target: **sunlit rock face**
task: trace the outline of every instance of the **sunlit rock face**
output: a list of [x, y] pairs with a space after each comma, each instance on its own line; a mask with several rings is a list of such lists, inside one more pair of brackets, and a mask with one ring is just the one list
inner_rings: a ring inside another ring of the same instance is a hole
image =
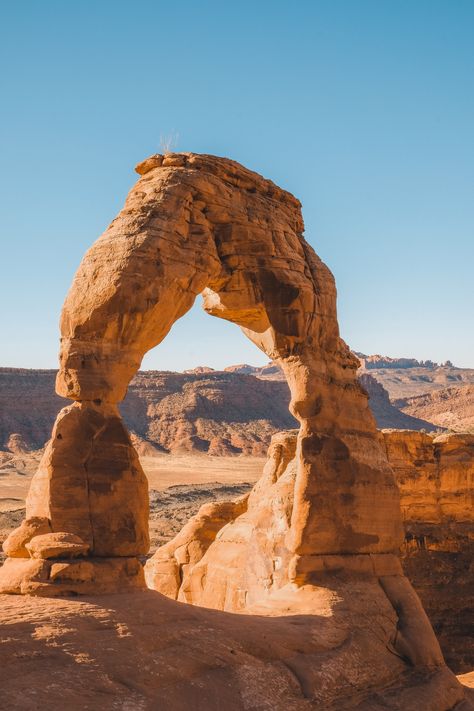
[[[75, 402], [60, 412], [27, 501], [27, 525], [10, 543], [17, 557], [8, 558], [0, 574], [0, 591], [41, 595], [112, 592], [145, 585], [139, 558], [148, 549], [146, 481], [117, 408], [145, 353], [162, 341], [175, 321], [188, 311], [200, 293], [207, 313], [233, 322], [284, 371], [291, 393], [290, 409], [299, 423], [298, 435], [275, 442], [264, 475], [247, 500], [201, 513], [202, 520], [187, 525], [180, 542], [169, 547], [163, 569], [148, 570], [153, 582], [166, 584], [168, 594], [205, 606], [266, 616], [319, 615], [315, 658], [306, 657], [305, 632], [292, 671], [306, 697], [322, 706], [341, 702], [351, 709], [377, 690], [390, 686], [396, 700], [389, 708], [449, 710], [464, 697], [461, 688], [444, 664], [440, 649], [420, 603], [402, 571], [396, 553], [403, 538], [398, 489], [368, 406], [368, 397], [355, 378], [358, 362], [338, 335], [334, 278], [303, 237], [303, 222], [298, 199], [231, 160], [185, 153], [150, 157], [136, 168], [141, 177], [130, 193], [122, 211], [84, 257], [65, 302], [61, 318], [61, 346], [57, 393]], [[267, 650], [276, 659], [283, 657], [279, 643]], [[37, 533], [32, 521], [49, 526], [50, 533]], [[24, 551], [44, 554], [45, 558], [24, 557]]]

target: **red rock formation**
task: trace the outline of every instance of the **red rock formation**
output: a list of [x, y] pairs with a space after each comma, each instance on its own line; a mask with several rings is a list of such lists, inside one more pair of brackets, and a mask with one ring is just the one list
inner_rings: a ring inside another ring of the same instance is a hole
[[465, 383], [408, 398], [397, 400], [394, 404], [409, 416], [427, 418], [439, 427], [461, 432], [474, 432], [474, 384]]
[[474, 667], [474, 608], [473, 604], [474, 592], [472, 562], [474, 558], [474, 434], [447, 434], [435, 437], [422, 433], [406, 431], [384, 431], [383, 436], [389, 460], [394, 470], [401, 493], [401, 502], [405, 531], [405, 539], [402, 549], [402, 560], [405, 572], [419, 594], [440, 641], [449, 665], [456, 671], [468, 671]]
[[[336, 314], [336, 291], [332, 275], [304, 239], [300, 205], [294, 197], [230, 160], [191, 154], [152, 156], [137, 167], [142, 176], [129, 195], [123, 210], [83, 259], [65, 303], [61, 320], [61, 352], [56, 391], [76, 402], [61, 411], [27, 503], [27, 515], [50, 519], [53, 534], [74, 534], [89, 548], [87, 558], [71, 561], [58, 549], [57, 559], [9, 558], [0, 574], [0, 591], [45, 594], [120, 590], [124, 583], [140, 585], [138, 556], [147, 548], [147, 501], [144, 476], [117, 409], [145, 353], [164, 338], [175, 321], [189, 309], [200, 292], [207, 312], [233, 322], [284, 371], [291, 390], [291, 411], [299, 422], [293, 483], [285, 475], [285, 446], [250, 497], [246, 511], [220, 531], [191, 573], [191, 595], [199, 593], [201, 602], [223, 609], [270, 615], [327, 613], [327, 629], [321, 639], [319, 667], [303, 654], [293, 661], [293, 674], [305, 684], [305, 695], [321, 706], [350, 700], [353, 708], [369, 689], [391, 686], [404, 708], [446, 711], [462, 700], [464, 691], [447, 669], [420, 602], [401, 571], [396, 553], [402, 537], [398, 490], [368, 406], [367, 396], [356, 380], [357, 360], [339, 336]], [[33, 536], [26, 550], [37, 550]], [[228, 531], [236, 524], [237, 541]], [[291, 506], [285, 495], [292, 490]]]

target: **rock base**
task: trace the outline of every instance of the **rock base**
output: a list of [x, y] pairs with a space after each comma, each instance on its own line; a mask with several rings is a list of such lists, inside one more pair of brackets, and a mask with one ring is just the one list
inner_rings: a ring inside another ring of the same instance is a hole
[[142, 566], [137, 558], [131, 557], [116, 558], [46, 559], [7, 558], [0, 572], [0, 593], [53, 597], [129, 592], [133, 589], [145, 588], [145, 581]]

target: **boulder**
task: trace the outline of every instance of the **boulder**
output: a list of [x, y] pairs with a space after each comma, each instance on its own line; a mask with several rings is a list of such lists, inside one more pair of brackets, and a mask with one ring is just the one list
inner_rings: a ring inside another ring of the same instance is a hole
[[7, 556], [11, 558], [28, 558], [30, 555], [26, 545], [30, 542], [33, 537], [45, 534], [51, 533], [51, 524], [49, 519], [45, 517], [35, 516], [25, 519], [18, 528], [14, 529], [5, 540], [3, 544], [3, 549]]
[[25, 545], [31, 557], [37, 559], [62, 558], [74, 558], [80, 556], [86, 555], [89, 550], [89, 545], [76, 535], [64, 532], [56, 532], [35, 536]]

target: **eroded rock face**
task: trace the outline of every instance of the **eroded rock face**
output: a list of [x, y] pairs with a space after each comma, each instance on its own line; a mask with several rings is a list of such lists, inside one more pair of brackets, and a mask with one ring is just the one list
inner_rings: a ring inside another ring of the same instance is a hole
[[[435, 437], [424, 433], [405, 430], [386, 430], [379, 434], [400, 488], [405, 537], [401, 549], [403, 569], [418, 593], [439, 638], [444, 653], [454, 671], [465, 671], [474, 667], [472, 562], [474, 555], [474, 435], [447, 434]], [[256, 602], [270, 601], [277, 590], [288, 583], [287, 568], [289, 553], [284, 544], [291, 518], [296, 472], [296, 431], [274, 435], [263, 476], [249, 496], [239, 502], [239, 508], [231, 502], [205, 506], [185, 527], [177, 537], [159, 549], [147, 563], [145, 570], [148, 586], [174, 599], [224, 610], [243, 611]], [[325, 571], [361, 573], [370, 569], [401, 574], [399, 565], [391, 556], [355, 556], [343, 559], [338, 556], [320, 556], [320, 572], [313, 571], [313, 581]]]
[[338, 335], [334, 278], [302, 236], [303, 226], [299, 201], [270, 182], [229, 160], [189, 153], [154, 158], [139, 167], [141, 178], [129, 194], [124, 209], [85, 256], [65, 302], [61, 319], [61, 350], [57, 392], [78, 402], [61, 412], [28, 499], [27, 515], [49, 517], [53, 531], [73, 532], [90, 545], [91, 556], [140, 555], [147, 549], [145, 481], [116, 407], [146, 352], [164, 338], [174, 322], [190, 308], [198, 294], [203, 293], [206, 312], [237, 323], [248, 337], [284, 370], [291, 392], [291, 410], [301, 424], [297, 452], [298, 472], [287, 545], [292, 554], [292, 577], [311, 569], [312, 558], [320, 554], [383, 553], [397, 550], [401, 536], [397, 488], [376, 434], [366, 395], [355, 379], [358, 362]]
[[[398, 557], [392, 554], [318, 555], [318, 569], [314, 563], [297, 584], [290, 582], [291, 554], [285, 543], [291, 521], [297, 475], [296, 458], [297, 432], [282, 432], [273, 437], [263, 475], [250, 494], [236, 505], [222, 503], [214, 509], [203, 507], [176, 538], [158, 550], [146, 565], [145, 572], [148, 586], [172, 598], [207, 608], [267, 616], [291, 615], [297, 608], [300, 615], [307, 610], [326, 619], [323, 633], [333, 641], [325, 649], [325, 657], [314, 664], [314, 681], [327, 671], [329, 683], [315, 695], [320, 703], [334, 702], [338, 694], [329, 679], [352, 679], [354, 695], [360, 694], [370, 678], [382, 686], [391, 684], [406, 663], [411, 668], [429, 671], [430, 687], [392, 695], [389, 707], [409, 709], [424, 708], [453, 708], [454, 702], [445, 701], [444, 694], [453, 693], [457, 685], [452, 677], [436, 688], [432, 683], [443, 664], [441, 652], [419, 600], [404, 574]], [[362, 707], [346, 699], [346, 704], [336, 708], [379, 709], [375, 701]], [[332, 643], [345, 652], [328, 651]], [[361, 669], [367, 664], [371, 667], [367, 676]], [[410, 509], [409, 500], [405, 498], [405, 506]]]
[[406, 431], [383, 431], [383, 439], [401, 491], [401, 504], [406, 538], [402, 547], [402, 561], [404, 569], [419, 595], [437, 634], [448, 663], [455, 671], [468, 671], [474, 667], [474, 611], [472, 602], [474, 598], [473, 569], [474, 549], [474, 434], [445, 434], [435, 437], [421, 433]]
[[[270, 462], [241, 513], [214, 535], [215, 512], [196, 526], [180, 545], [168, 551], [188, 582], [177, 594], [205, 605], [267, 616], [320, 612], [328, 617], [327, 637], [320, 642], [321, 668], [306, 659], [304, 652], [293, 662], [294, 676], [305, 679], [305, 696], [324, 704], [337, 698], [337, 669], [346, 669], [356, 695], [368, 687], [405, 685], [407, 668], [416, 669], [416, 706], [405, 704], [403, 708], [449, 709], [462, 698], [461, 688], [445, 668], [439, 647], [416, 596], [400, 568], [396, 552], [402, 539], [398, 489], [368, 406], [367, 395], [356, 379], [357, 360], [339, 336], [336, 314], [336, 291], [332, 274], [305, 241], [299, 201], [270, 182], [227, 159], [191, 154], [153, 156], [137, 168], [141, 177], [129, 195], [123, 210], [83, 259], [66, 300], [61, 317], [61, 350], [56, 392], [77, 402], [61, 411], [27, 502], [27, 515], [48, 518], [53, 532], [77, 535], [90, 549], [81, 559], [8, 559], [0, 575], [0, 591], [42, 594], [120, 590], [125, 583], [141, 585], [137, 556], [147, 550], [147, 504], [143, 474], [116, 407], [147, 351], [164, 339], [173, 323], [189, 309], [200, 292], [207, 312], [238, 324], [246, 335], [284, 370], [291, 392], [290, 409], [301, 425], [296, 440], [277, 442]], [[435, 697], [432, 682], [436, 675], [440, 685], [436, 691], [437, 707], [420, 702]], [[338, 622], [335, 608], [345, 609]]]

